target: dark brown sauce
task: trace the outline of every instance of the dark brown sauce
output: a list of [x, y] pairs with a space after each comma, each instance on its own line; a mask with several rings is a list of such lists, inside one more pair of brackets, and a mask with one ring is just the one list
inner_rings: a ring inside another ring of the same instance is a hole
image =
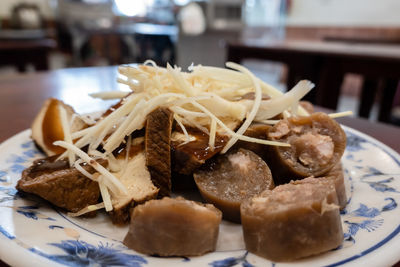
[[[32, 178], [34, 178], [44, 174], [49, 174], [56, 171], [63, 170], [74, 169], [69, 166], [69, 163], [67, 159], [56, 160], [61, 155], [59, 154], [56, 155], [40, 159], [37, 160], [33, 162], [33, 164], [30, 169], [29, 176]], [[91, 165], [97, 163], [103, 166], [104, 168], [108, 164], [107, 160], [103, 159], [99, 159], [95, 160], [91, 161]], [[89, 165], [85, 162], [83, 162], [79, 165], [85, 168]]]
[[52, 151], [57, 154], [64, 153], [65, 149], [61, 147], [53, 145], [53, 142], [60, 140], [64, 140], [64, 135], [58, 108], [59, 102], [57, 99], [52, 98], [44, 116], [42, 124], [43, 141], [46, 147]]
[[188, 131], [189, 135], [193, 136], [197, 139], [195, 140], [183, 145], [180, 145], [182, 142], [173, 141], [171, 145], [172, 145], [173, 149], [179, 150], [186, 153], [186, 154], [190, 154], [194, 155], [197, 159], [202, 160], [206, 160], [210, 158], [221, 151], [226, 144], [229, 138], [226, 136], [222, 136], [217, 134], [215, 139], [214, 150], [209, 147], [209, 135], [196, 129], [190, 128], [186, 130]]
[[[132, 145], [130, 146], [128, 158], [131, 159], [142, 151], [144, 151], [144, 142], [141, 142], [143, 143]], [[122, 147], [121, 145], [116, 151], [115, 149], [114, 153], [113, 153], [116, 158], [125, 158], [126, 156], [127, 149], [125, 143]]]
[[34, 178], [45, 173], [50, 173], [58, 170], [69, 169], [69, 164], [67, 160], [60, 160], [56, 161], [56, 159], [61, 155], [57, 155], [53, 156], [40, 159], [35, 161], [32, 166], [30, 172], [30, 176]]
[[113, 112], [121, 106], [122, 106], [122, 104], [123, 100], [120, 100], [119, 102], [107, 109], [101, 117], [102, 118], [104, 118], [111, 114]]
[[[128, 141], [128, 137], [125, 137], [125, 142], [121, 142], [119, 146], [115, 149], [114, 148], [113, 155], [117, 158], [124, 158], [126, 155], [126, 146]], [[145, 144], [144, 140], [142, 143], [138, 144], [132, 144], [129, 150], [129, 158], [131, 158], [135, 156], [140, 152], [144, 150], [144, 142]], [[132, 140], [133, 140], [139, 137], [144, 137], [145, 131], [144, 129], [140, 129], [142, 130], [137, 130], [135, 131], [130, 135]], [[106, 140], [109, 136], [108, 136], [104, 139]]]

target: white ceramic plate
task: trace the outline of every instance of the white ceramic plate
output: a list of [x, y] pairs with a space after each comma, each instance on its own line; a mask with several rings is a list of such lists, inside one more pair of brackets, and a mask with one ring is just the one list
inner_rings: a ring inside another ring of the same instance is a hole
[[329, 266], [346, 265], [385, 266], [393, 264], [400, 260], [400, 207], [400, 156], [385, 145], [355, 130], [345, 128], [348, 139], [348, 145], [343, 160], [349, 199], [349, 203], [342, 215], [344, 233], [344, 241], [341, 248], [316, 256], [289, 263], [273, 263], [245, 251], [240, 225], [223, 222], [218, 242], [217, 251], [200, 257], [184, 258], [161, 258], [142, 255], [126, 248], [121, 242], [128, 227], [117, 227], [111, 224], [108, 217], [101, 213], [95, 218], [80, 219], [67, 217], [65, 213], [36, 198], [22, 198], [14, 188], [23, 169], [30, 165], [33, 160], [42, 156], [30, 139], [30, 130], [24, 131], [0, 145], [0, 259], [14, 266], [56, 266], [61, 265], [76, 266], [91, 265], [104, 266], [108, 265], [121, 266], [212, 266], [216, 267], [237, 266]]

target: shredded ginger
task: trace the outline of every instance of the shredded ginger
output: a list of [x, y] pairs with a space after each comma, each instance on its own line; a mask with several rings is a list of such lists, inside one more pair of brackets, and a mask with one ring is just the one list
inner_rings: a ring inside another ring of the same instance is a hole
[[[262, 81], [243, 66], [229, 62], [225, 65], [231, 69], [202, 66], [191, 66], [188, 72], [184, 72], [179, 67], [169, 65], [165, 68], [157, 66], [153, 61], [146, 61], [144, 65], [130, 66], [122, 66], [118, 69], [123, 78], [119, 78], [118, 82], [128, 85], [132, 92], [116, 92], [93, 94], [93, 96], [107, 99], [121, 97], [121, 105], [108, 115], [101, 118], [95, 123], [80, 131], [70, 133], [64, 121], [63, 126], [65, 141], [54, 142], [67, 150], [60, 158], [68, 157], [70, 161], [79, 160], [77, 166], [82, 162], [86, 162], [98, 171], [101, 176], [100, 187], [104, 202], [95, 207], [104, 207], [108, 210], [112, 210], [109, 192], [122, 195], [128, 191], [123, 184], [111, 172], [95, 162], [92, 158], [95, 155], [109, 160], [113, 158], [112, 153], [117, 147], [126, 142], [126, 137], [135, 131], [143, 128], [148, 114], [158, 107], [169, 107], [174, 113], [174, 119], [182, 130], [186, 138], [186, 142], [191, 142], [185, 126], [195, 127], [209, 135], [209, 146], [213, 151], [217, 134], [227, 135], [229, 139], [221, 153], [225, 153], [239, 140], [277, 146], [289, 146], [289, 144], [253, 138], [243, 135], [252, 122], [267, 123], [275, 123], [274, 117], [279, 114], [289, 117], [296, 114], [305, 116], [310, 115], [298, 104], [300, 99], [312, 89], [314, 85], [308, 81], [301, 81], [291, 90], [284, 94], [270, 85]], [[254, 94], [254, 100], [245, 99], [243, 96], [250, 93]], [[262, 100], [262, 95], [268, 95], [270, 100]], [[100, 154], [97, 149], [101, 145], [104, 151]], [[89, 147], [87, 154], [81, 150], [85, 147]], [[87, 172], [83, 174], [93, 179]], [[91, 211], [87, 207], [84, 212]]]

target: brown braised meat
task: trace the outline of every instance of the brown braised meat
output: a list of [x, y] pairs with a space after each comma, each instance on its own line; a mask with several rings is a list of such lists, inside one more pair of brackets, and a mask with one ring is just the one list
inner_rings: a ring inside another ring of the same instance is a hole
[[310, 114], [314, 113], [315, 112], [314, 110], [314, 106], [311, 102], [307, 101], [300, 101], [299, 103], [301, 107], [302, 107]]
[[[18, 181], [16, 188], [21, 191], [37, 195], [57, 206], [72, 212], [76, 212], [89, 205], [97, 204], [99, 199], [100, 194], [99, 190], [98, 183], [93, 181], [82, 175], [79, 171], [74, 168], [70, 168], [66, 160], [54, 161], [57, 156], [41, 159], [34, 161], [32, 166], [24, 170], [22, 174], [22, 178]], [[82, 165], [83, 168], [90, 173], [94, 173], [95, 171], [90, 165]], [[106, 161], [99, 161], [99, 164], [106, 165]]]
[[283, 184], [289, 182], [288, 178], [297, 179], [313, 176], [322, 176], [329, 172], [340, 160], [346, 145], [346, 136], [339, 124], [324, 113], [314, 113], [306, 117], [292, 117], [282, 120], [271, 128], [267, 136], [271, 140], [289, 143], [291, 147], [268, 146], [268, 151], [266, 159], [271, 170], [276, 184]]
[[166, 256], [191, 256], [202, 255], [207, 252], [215, 250], [221, 219], [221, 212], [212, 205], [209, 204], [205, 205], [197, 202], [186, 200], [180, 197], [175, 199], [166, 197], [160, 200], [150, 200], [134, 209], [129, 230], [123, 242], [126, 246], [141, 253], [153, 255]]
[[200, 130], [192, 128], [187, 128], [188, 133], [190, 137], [190, 142], [184, 143], [186, 141], [185, 137], [182, 133], [177, 131], [173, 133], [172, 140], [172, 155], [174, 163], [173, 165], [174, 171], [180, 174], [187, 175], [191, 175], [193, 172], [195, 170], [204, 164], [207, 160], [211, 158], [222, 150], [228, 139], [226, 136], [216, 135], [214, 150], [211, 150], [209, 146], [209, 135], [200, 131]]
[[241, 149], [238, 151], [218, 156], [214, 161], [194, 173], [194, 178], [200, 192], [204, 199], [208, 202], [214, 205], [223, 212], [223, 218], [235, 222], [240, 222], [240, 204], [246, 199], [254, 196], [262, 192], [267, 189], [272, 189], [274, 186], [270, 170], [265, 162], [253, 152], [245, 149]]
[[341, 163], [336, 164], [331, 170], [322, 177], [317, 178], [320, 179], [325, 179], [332, 180], [335, 186], [340, 208], [341, 210], [345, 208], [347, 204], [347, 198], [345, 185], [343, 168]]
[[[245, 131], [244, 135], [247, 136], [259, 139], [267, 140], [267, 137], [269, 129], [273, 126], [262, 124], [254, 123], [249, 126], [249, 128]], [[265, 158], [265, 153], [269, 150], [267, 150], [265, 145], [256, 143], [248, 142], [239, 140], [234, 146], [232, 149], [243, 148], [252, 151], [262, 158]]]
[[250, 252], [273, 261], [288, 261], [324, 252], [338, 247], [342, 242], [343, 238], [343, 234], [337, 198], [334, 186], [332, 184], [328, 186], [324, 183], [320, 183], [316, 182], [303, 184], [294, 184], [292, 183], [278, 186], [273, 190], [265, 190], [261, 195], [245, 201], [241, 206], [241, 218], [246, 249]]
[[155, 186], [159, 188], [159, 196], [169, 196], [171, 191], [171, 137], [173, 114], [168, 108], [158, 108], [149, 114], [147, 118], [145, 138], [146, 165], [151, 175], [151, 178]]
[[340, 209], [341, 210], [345, 208], [347, 204], [347, 198], [344, 180], [344, 176], [342, 167], [341, 163], [339, 163], [328, 172], [325, 176], [319, 177], [313, 178], [315, 177], [310, 177], [294, 181], [291, 181], [291, 183], [296, 184], [314, 183], [327, 184], [327, 186], [332, 185], [335, 187], [336, 194], [337, 196]]
[[[127, 95], [115, 104], [111, 106], [103, 113], [99, 119], [102, 119], [106, 117], [122, 106], [126, 100], [128, 96], [128, 95]], [[131, 94], [133, 93], [128, 94], [130, 95]]]

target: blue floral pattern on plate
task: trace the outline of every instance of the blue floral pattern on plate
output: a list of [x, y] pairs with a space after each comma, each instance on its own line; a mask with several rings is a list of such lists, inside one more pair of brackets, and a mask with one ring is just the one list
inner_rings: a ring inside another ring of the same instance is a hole
[[33, 252], [56, 262], [69, 266], [127, 266], [140, 267], [144, 264], [147, 264], [147, 260], [140, 256], [132, 254], [124, 253], [123, 249], [118, 249], [111, 246], [101, 244], [97, 246], [89, 244], [83, 241], [71, 240], [63, 240], [58, 243], [49, 243], [49, 245], [62, 249], [65, 254], [48, 254], [33, 248], [29, 249]]
[[35, 220], [43, 219], [46, 220], [54, 221], [55, 219], [43, 215], [38, 211], [39, 207], [37, 206], [21, 206], [16, 209], [16, 212], [20, 214], [26, 216], [24, 217], [29, 218]]
[[[29, 130], [3, 143], [0, 148], [7, 153], [0, 153], [0, 226], [0, 254], [7, 262], [7, 258], [1, 251], [11, 243], [15, 243], [26, 256], [25, 265], [29, 263], [30, 252], [39, 255], [40, 263], [46, 266], [57, 264], [69, 266], [85, 266], [90, 265], [107, 266], [111, 265], [118, 266], [168, 266], [185, 265], [222, 267], [229, 266], [280, 266], [245, 251], [243, 241], [239, 240], [235, 249], [226, 249], [223, 244], [217, 247], [218, 251], [201, 257], [185, 258], [163, 258], [143, 256], [127, 249], [121, 242], [127, 228], [115, 228], [104, 214], [99, 214], [96, 218], [86, 219], [68, 217], [62, 212], [35, 198], [20, 198], [15, 188], [15, 184], [19, 178], [22, 170], [41, 155], [29, 138]], [[344, 228], [344, 242], [341, 247], [317, 257], [312, 257], [301, 261], [308, 266], [351, 264], [357, 265], [360, 260], [368, 259], [374, 255], [374, 251], [387, 247], [400, 246], [400, 225], [398, 220], [400, 213], [398, 206], [400, 199], [400, 156], [376, 141], [356, 131], [345, 128], [348, 139], [347, 147], [343, 160], [349, 196], [349, 204], [341, 214]], [[390, 264], [400, 259], [400, 257], [392, 253], [392, 260], [382, 259], [381, 264]], [[226, 234], [228, 230], [222, 226], [220, 236]], [[25, 228], [34, 230], [27, 236]], [[240, 225], [233, 232], [240, 234]], [[341, 253], [345, 250], [352, 253]]]
[[235, 257], [231, 257], [220, 260], [218, 260], [214, 261], [208, 264], [212, 266], [213, 267], [229, 267], [236, 266], [240, 264], [244, 267], [254, 267], [253, 265], [248, 262], [246, 258], [247, 258], [248, 252], [246, 252], [243, 256]]
[[382, 211], [383, 212], [389, 211], [395, 209], [397, 205], [396, 201], [392, 198], [384, 198], [390, 202], [380, 209], [374, 208], [369, 208], [364, 204], [360, 203], [358, 209], [352, 211], [347, 213], [347, 216], [345, 216], [344, 223], [348, 225], [348, 231], [344, 233], [344, 240], [347, 241], [355, 242], [355, 236], [359, 230], [365, 230], [369, 232], [373, 231], [380, 227], [383, 224], [384, 220], [380, 218], [376, 219], [375, 218], [380, 216]]

